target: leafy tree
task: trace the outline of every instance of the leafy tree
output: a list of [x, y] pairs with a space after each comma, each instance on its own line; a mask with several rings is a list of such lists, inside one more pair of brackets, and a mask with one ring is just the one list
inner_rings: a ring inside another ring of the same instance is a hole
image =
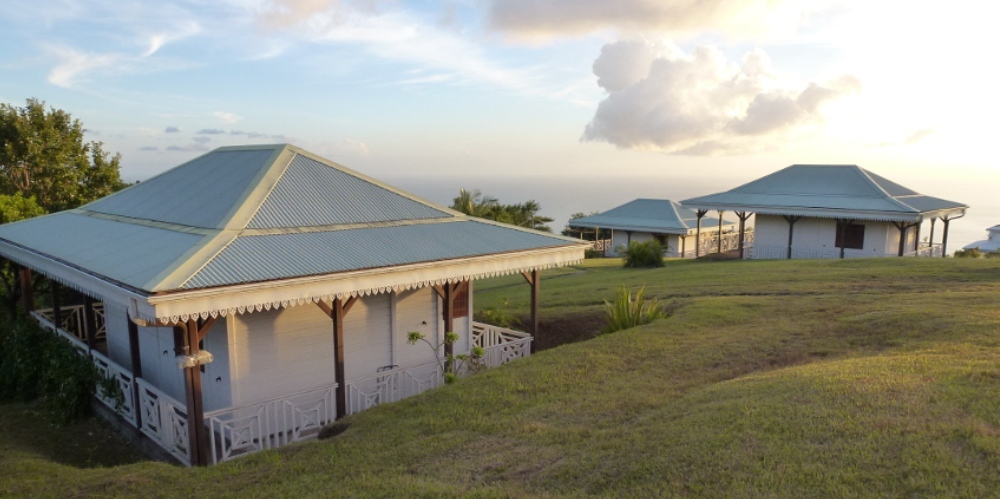
[[554, 219], [537, 214], [541, 209], [540, 204], [533, 200], [518, 204], [501, 204], [496, 198], [485, 195], [479, 190], [468, 191], [462, 188], [458, 197], [454, 198], [451, 208], [468, 215], [547, 232], [551, 232], [551, 228], [545, 224], [551, 223]]
[[38, 205], [49, 213], [76, 207], [114, 192], [124, 186], [119, 173], [120, 154], [111, 155], [105, 151], [101, 142], [84, 142], [84, 126], [67, 112], [53, 108], [46, 110], [44, 102], [29, 98], [23, 108], [4, 103], [0, 105], [0, 194], [7, 195], [21, 194], [25, 197], [34, 197]]
[[[77, 207], [117, 191], [125, 186], [120, 177], [120, 155], [106, 153], [102, 142], [84, 142], [84, 126], [68, 113], [51, 107], [46, 111], [45, 103], [36, 99], [28, 99], [24, 108], [0, 102], [0, 215], [4, 223]], [[12, 309], [20, 297], [13, 264], [5, 259], [0, 265], [0, 276], [6, 291], [7, 306]]]
[[582, 227], [573, 227], [571, 221], [599, 214], [601, 212], [594, 211], [589, 214], [585, 214], [582, 212], [577, 212], [570, 215], [570, 223], [566, 225], [561, 234], [565, 236], [589, 240], [611, 239], [611, 229], [598, 229]]

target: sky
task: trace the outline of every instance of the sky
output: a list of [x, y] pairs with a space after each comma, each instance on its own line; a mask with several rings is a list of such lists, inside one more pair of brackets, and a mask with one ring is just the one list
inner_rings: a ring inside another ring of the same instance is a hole
[[[359, 171], [442, 202], [460, 188], [480, 189], [509, 203], [535, 198], [562, 224], [570, 212], [601, 211], [636, 197], [690, 197], [726, 190], [794, 163], [856, 164], [923, 193], [967, 203], [972, 207], [958, 238], [977, 239], [1000, 220], [1000, 202], [993, 193], [1000, 174], [992, 155], [1000, 107], [995, 47], [1000, 46], [1000, 32], [992, 24], [1000, 7], [983, 1], [757, 0], [170, 0], [123, 2], [116, 0], [6, 0], [0, 4], [0, 101], [20, 106], [30, 97], [67, 111], [84, 123], [88, 138], [122, 154], [122, 177], [139, 181], [220, 146], [289, 142]], [[560, 181], [579, 189], [580, 198], [568, 200]]]

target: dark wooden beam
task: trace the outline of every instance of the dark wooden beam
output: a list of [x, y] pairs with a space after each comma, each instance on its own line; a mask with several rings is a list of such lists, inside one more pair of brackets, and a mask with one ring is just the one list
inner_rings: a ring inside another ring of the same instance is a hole
[[745, 226], [746, 220], [753, 214], [745, 211], [741, 211], [739, 212], [735, 212], [739, 220], [739, 237], [738, 244], [739, 258], [742, 259], [744, 258], [745, 237]]
[[935, 217], [936, 218], [931, 218], [931, 225], [929, 239], [929, 246], [933, 246], [934, 235], [935, 225], [937, 218]]
[[[126, 317], [129, 344], [130, 366], [130, 370], [134, 379], [142, 377], [141, 353], [138, 334], [138, 326], [131, 320]], [[141, 428], [142, 411], [139, 405], [139, 384], [133, 381], [132, 386], [132, 395], [133, 405], [135, 410], [136, 426]]]
[[915, 252], [919, 251], [919, 244], [922, 226], [922, 219], [914, 224], [916, 229], [913, 249]]
[[26, 312], [29, 313], [34, 310], [34, 303], [32, 279], [32, 272], [30, 268], [25, 267], [21, 267], [19, 271], [19, 281], [21, 292], [22, 304]]
[[845, 259], [845, 252], [847, 233], [849, 226], [853, 224], [853, 220], [849, 219], [837, 219], [837, 221], [841, 223], [841, 241], [839, 257], [841, 259]]
[[893, 221], [893, 225], [900, 231], [898, 249], [898, 255], [896, 256], [902, 257], [905, 252], [905, 239], [907, 231], [909, 225], [904, 222]]
[[347, 415], [347, 391], [344, 340], [344, 318], [359, 298], [350, 297], [346, 299], [334, 298], [330, 305], [322, 301], [317, 302], [318, 307], [331, 319], [333, 332], [335, 364], [334, 368], [337, 385], [335, 394], [336, 402], [336, 418], [339, 419]]
[[61, 293], [61, 285], [57, 282], [50, 279], [50, 284], [52, 296], [52, 300], [53, 322], [57, 330], [60, 329], [62, 324]]
[[[209, 465], [209, 438], [204, 419], [203, 390], [201, 379], [201, 366], [184, 367], [184, 383], [185, 387], [190, 460], [192, 465], [199, 466]], [[196, 319], [189, 319], [186, 324], [175, 326], [175, 349], [179, 355], [197, 355], [200, 350], [199, 326]]]
[[788, 222], [789, 226], [788, 240], [787, 251], [787, 259], [792, 259], [793, 240], [794, 232], [794, 226], [796, 222], [800, 220], [801, 217], [796, 215], [786, 215], [782, 217]]
[[723, 220], [723, 216], [724, 210], [718, 210], [719, 218], [717, 236], [718, 234], [717, 247], [717, 253], [722, 254], [722, 240]]
[[531, 287], [531, 333], [534, 338], [531, 344], [531, 348], [533, 352], [537, 349], [537, 345], [540, 337], [539, 324], [539, 316], [538, 312], [540, 292], [540, 271], [536, 269], [529, 272], [521, 272], [525, 279]]
[[950, 221], [950, 217], [942, 217], [943, 225], [944, 225], [942, 239], [942, 257], [947, 257], [947, 248], [948, 236]]
[[86, 341], [89, 350], [93, 350], [96, 345], [97, 326], [96, 315], [94, 309], [95, 300], [88, 295], [84, 295], [84, 329]]
[[686, 239], [687, 233], [685, 229], [685, 233], [679, 236], [681, 244], [681, 258], [685, 258], [686, 256]]
[[696, 232], [696, 258], [700, 257], [701, 229], [701, 219], [707, 214], [708, 210], [698, 209], [696, 212], [697, 217]]

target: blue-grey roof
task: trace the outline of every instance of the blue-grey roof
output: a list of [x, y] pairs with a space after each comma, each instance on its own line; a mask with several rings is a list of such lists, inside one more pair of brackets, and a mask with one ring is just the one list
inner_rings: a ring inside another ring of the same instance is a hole
[[[683, 207], [677, 203], [670, 200], [660, 199], [637, 199], [599, 214], [569, 221], [569, 226], [576, 227], [598, 228], [656, 233], [685, 234], [689, 230], [697, 227], [697, 215], [695, 210]], [[733, 225], [736, 223], [723, 217], [723, 225]]]
[[794, 165], [725, 192], [683, 200], [682, 204], [686, 207], [750, 211], [758, 213], [791, 214], [832, 217], [847, 217], [892, 220], [910, 220], [923, 214], [965, 210], [968, 206], [964, 204], [923, 195], [854, 165]]
[[192, 227], [213, 228], [223, 228], [232, 212], [272, 164], [275, 149], [251, 149], [247, 150], [220, 150], [199, 157], [148, 180], [84, 206], [89, 211], [171, 223]]
[[8, 244], [139, 291], [161, 292], [212, 287], [456, 259], [579, 246], [578, 242], [567, 238], [495, 223], [481, 222], [396, 189], [290, 145], [220, 148], [135, 186], [74, 210], [0, 226], [0, 255]]
[[187, 283], [183, 288], [202, 288], [229, 284], [281, 279], [304, 275], [314, 275], [353, 270], [378, 268], [535, 249], [565, 242], [539, 232], [517, 230], [472, 220], [365, 228], [343, 230], [240, 237], [226, 248]]
[[309, 157], [298, 155], [292, 161], [279, 182], [246, 227], [253, 228], [272, 228], [313, 226], [451, 217], [452, 214], [396, 192], [384, 186], [343, 170], [332, 169], [327, 165]]

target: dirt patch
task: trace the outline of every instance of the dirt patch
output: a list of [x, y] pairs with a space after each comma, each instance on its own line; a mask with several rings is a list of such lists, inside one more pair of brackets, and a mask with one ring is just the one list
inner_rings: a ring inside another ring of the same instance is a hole
[[[605, 324], [604, 311], [592, 311], [582, 313], [550, 318], [541, 317], [539, 326], [541, 334], [535, 336], [535, 350], [542, 350], [555, 347], [564, 344], [578, 342], [596, 337]], [[522, 324], [530, 325], [530, 316], [519, 318]], [[525, 327], [526, 331], [531, 332], [529, 327]]]
[[331, 438], [341, 434], [349, 428], [349, 423], [343, 422], [339, 422], [328, 426], [323, 427], [320, 431], [317, 438], [320, 440], [323, 440]]

